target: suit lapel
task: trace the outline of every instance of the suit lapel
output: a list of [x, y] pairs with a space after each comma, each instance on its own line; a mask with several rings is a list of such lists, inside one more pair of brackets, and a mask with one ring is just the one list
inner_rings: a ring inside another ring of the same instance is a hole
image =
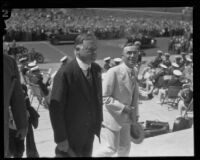
[[123, 65], [125, 64], [122, 64], [120, 68], [120, 73], [119, 74], [121, 78], [122, 82], [122, 83], [131, 95], [132, 95], [133, 91], [133, 88], [132, 83], [133, 83], [129, 77], [128, 73], [124, 67]]

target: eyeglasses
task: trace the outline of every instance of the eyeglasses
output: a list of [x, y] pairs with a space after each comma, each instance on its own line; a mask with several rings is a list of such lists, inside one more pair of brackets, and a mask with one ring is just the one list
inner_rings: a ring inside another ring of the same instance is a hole
[[139, 51], [128, 51], [125, 53], [129, 55], [134, 54], [134, 55], [139, 53], [137, 52]]
[[89, 53], [87, 52], [96, 52], [97, 50], [97, 48], [84, 48], [76, 47], [76, 51], [80, 51], [82, 48], [85, 52]]

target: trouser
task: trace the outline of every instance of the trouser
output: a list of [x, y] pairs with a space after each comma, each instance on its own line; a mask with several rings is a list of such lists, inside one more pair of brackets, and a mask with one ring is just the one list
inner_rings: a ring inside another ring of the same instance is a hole
[[20, 137], [16, 137], [17, 130], [9, 129], [9, 156], [12, 157], [17, 158], [21, 158], [23, 155], [25, 149], [24, 144], [24, 139], [22, 140], [21, 141]]
[[130, 126], [130, 124], [123, 124], [121, 130], [117, 131], [114, 131], [108, 128], [102, 128], [101, 135], [105, 140], [106, 146], [101, 148], [101, 149], [93, 155], [96, 157], [108, 157], [112, 156], [117, 153], [118, 157], [125, 157], [129, 156], [129, 154], [131, 146]]
[[[91, 157], [92, 155], [93, 148], [94, 136], [94, 132], [92, 126], [91, 128], [88, 132], [88, 135], [86, 139], [85, 140], [85, 145], [84, 143], [83, 147], [79, 148], [77, 148], [72, 145], [72, 147], [69, 143], [69, 145], [73, 151], [76, 155], [78, 157]], [[73, 157], [69, 154], [71, 153], [60, 151], [56, 146], [55, 151], [56, 157]]]

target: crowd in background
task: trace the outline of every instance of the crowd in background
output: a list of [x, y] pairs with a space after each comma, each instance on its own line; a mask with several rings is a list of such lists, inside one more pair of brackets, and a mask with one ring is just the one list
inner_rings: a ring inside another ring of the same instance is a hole
[[154, 37], [165, 36], [167, 37], [172, 36], [181, 36], [192, 32], [192, 22], [186, 21], [163, 18], [162, 19], [149, 17], [123, 16], [112, 14], [114, 15], [106, 14], [97, 12], [93, 10], [83, 9], [72, 9], [14, 9], [12, 12], [11, 18], [6, 21], [7, 29], [8, 32], [5, 38], [6, 41], [11, 41], [14, 39], [17, 41], [28, 41], [47, 40], [47, 35], [50, 33], [59, 33], [63, 34], [69, 31], [74, 32], [82, 32], [88, 30], [92, 30], [99, 39], [112, 39], [121, 38], [131, 34], [136, 34], [140, 33], [146, 35], [146, 34]]

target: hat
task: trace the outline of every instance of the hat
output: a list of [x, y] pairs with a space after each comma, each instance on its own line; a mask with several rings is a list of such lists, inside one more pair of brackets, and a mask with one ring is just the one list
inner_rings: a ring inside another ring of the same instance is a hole
[[123, 60], [120, 58], [114, 58], [114, 62], [121, 62]]
[[28, 62], [28, 67], [30, 67], [31, 68], [36, 66], [36, 61], [34, 61], [29, 63]]
[[173, 73], [173, 74], [177, 76], [181, 76], [182, 74], [182, 72], [178, 70], [174, 70]]
[[20, 58], [19, 61], [20, 62], [26, 61], [27, 59], [27, 57], [23, 57], [25, 58]]
[[140, 41], [136, 41], [135, 40], [134, 45], [141, 45], [141, 42]]
[[177, 68], [180, 66], [176, 63], [174, 62], [173, 61], [172, 66], [173, 66]]
[[138, 123], [132, 123], [131, 126], [130, 134], [131, 136], [131, 140], [134, 142], [132, 143], [138, 144], [142, 143], [145, 137], [145, 133], [142, 125]]
[[157, 50], [157, 53], [163, 53], [163, 51], [159, 50]]
[[163, 54], [166, 56], [170, 56], [170, 54], [168, 53]]
[[63, 61], [67, 60], [68, 56], [65, 56], [61, 58], [60, 61], [61, 62], [65, 62]]
[[112, 58], [111, 57], [108, 57], [104, 58], [104, 61], [108, 61]]
[[161, 67], [166, 69], [167, 67], [167, 66], [161, 63], [160, 66]]
[[39, 66], [36, 66], [32, 68], [29, 70], [34, 71], [39, 70]]

